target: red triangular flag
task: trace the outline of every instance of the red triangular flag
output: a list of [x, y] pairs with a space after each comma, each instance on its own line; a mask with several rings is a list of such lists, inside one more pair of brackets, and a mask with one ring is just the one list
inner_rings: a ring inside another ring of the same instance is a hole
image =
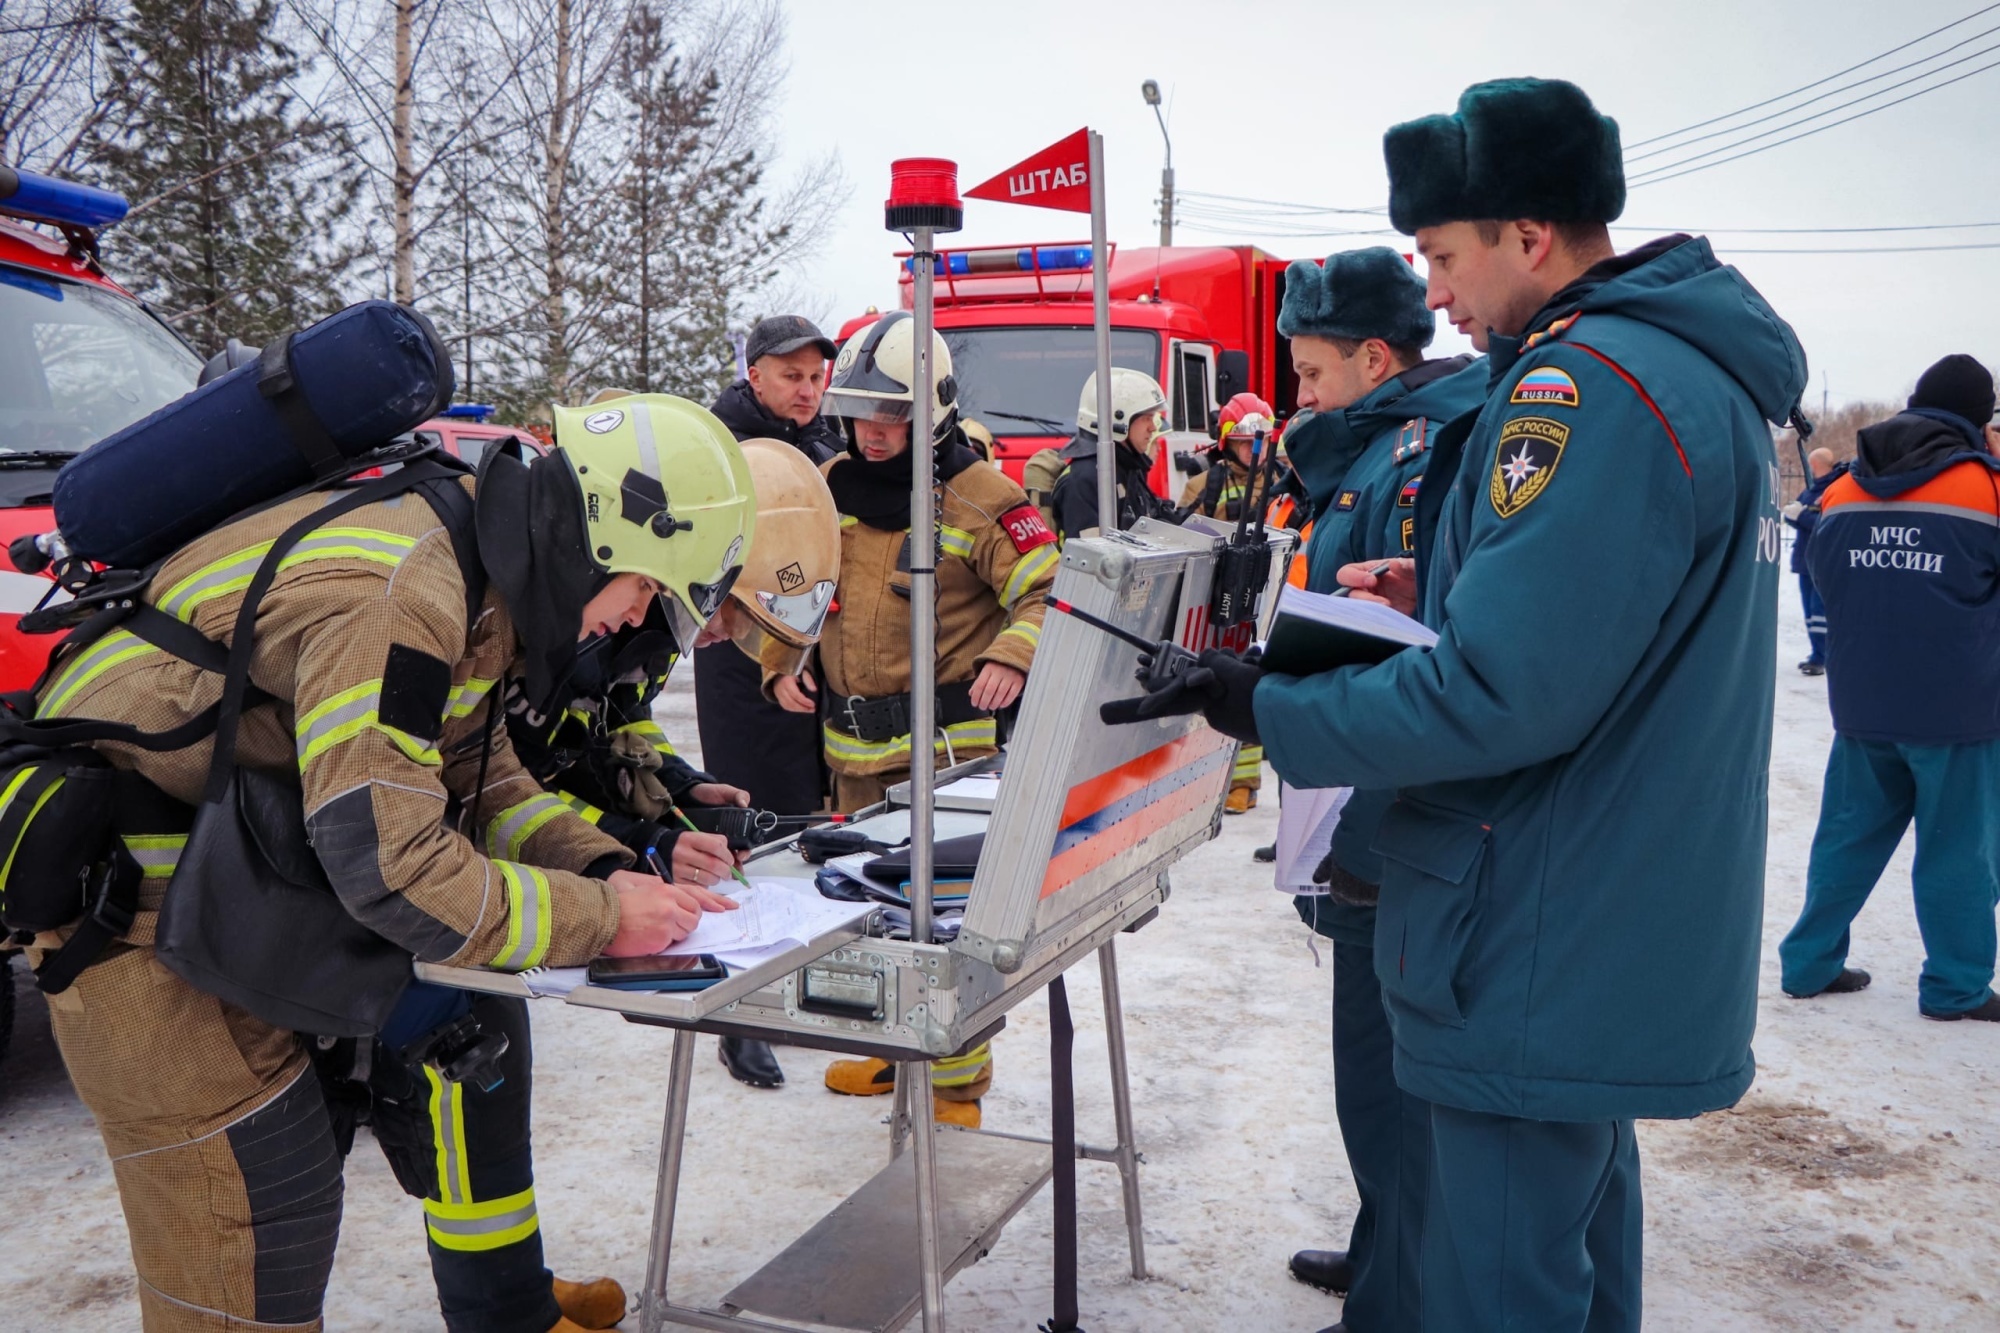
[[1082, 129], [964, 192], [967, 197], [1083, 213], [1091, 212], [1088, 172], [1088, 129]]

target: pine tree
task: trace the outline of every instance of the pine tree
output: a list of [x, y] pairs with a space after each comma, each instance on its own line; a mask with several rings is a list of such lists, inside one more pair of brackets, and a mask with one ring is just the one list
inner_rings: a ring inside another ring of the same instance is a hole
[[359, 185], [342, 130], [301, 107], [291, 88], [300, 63], [276, 33], [277, 0], [134, 0], [110, 41], [112, 106], [90, 149], [108, 184], [133, 200], [132, 213], [103, 243], [113, 265], [197, 347], [213, 353], [232, 335], [254, 346], [321, 317], [342, 305], [341, 279], [355, 252], [336, 240], [335, 227]]
[[727, 332], [745, 305], [768, 281], [767, 257], [787, 239], [788, 227], [765, 225], [761, 165], [755, 151], [724, 144], [718, 121], [722, 81], [714, 68], [692, 70], [677, 54], [661, 14], [644, 2], [634, 5], [621, 48], [617, 85], [625, 111], [626, 159], [616, 194], [624, 279], [610, 290], [609, 325], [622, 331], [619, 381], [637, 391], [670, 392], [707, 400], [733, 377], [734, 359]]

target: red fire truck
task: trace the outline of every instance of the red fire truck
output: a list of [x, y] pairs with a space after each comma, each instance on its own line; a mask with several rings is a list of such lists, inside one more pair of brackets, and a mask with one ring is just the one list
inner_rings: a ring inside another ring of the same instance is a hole
[[[127, 202], [116, 194], [0, 166], [0, 366], [0, 550], [17, 537], [55, 527], [49, 499], [57, 470], [72, 456], [194, 388], [202, 363], [196, 352], [144, 304], [108, 278], [98, 261], [95, 230], [121, 220]], [[15, 622], [50, 590], [47, 577], [19, 573], [0, 557], [0, 690], [24, 689], [39, 675], [55, 639], [20, 635]]]
[[[935, 292], [936, 326], [951, 350], [962, 412], [994, 431], [1003, 470], [1019, 481], [1025, 460], [1042, 448], [1058, 447], [1074, 434], [1079, 396], [1095, 366], [1090, 245], [1062, 243], [941, 250]], [[1252, 246], [1118, 249], [1109, 255], [1111, 364], [1146, 371], [1164, 387], [1169, 402], [1167, 440], [1175, 455], [1207, 446], [1211, 410], [1239, 391], [1254, 391], [1288, 415], [1297, 391], [1287, 343], [1276, 330], [1287, 262]], [[912, 282], [905, 254], [898, 292], [903, 309], [912, 305]], [[877, 317], [873, 310], [844, 324], [842, 340]], [[1172, 474], [1163, 466], [1155, 471], [1156, 485], [1166, 494]]]

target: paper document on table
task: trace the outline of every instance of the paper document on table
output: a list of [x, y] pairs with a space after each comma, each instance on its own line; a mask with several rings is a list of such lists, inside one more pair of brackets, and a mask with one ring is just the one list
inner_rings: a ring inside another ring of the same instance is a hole
[[820, 895], [810, 879], [757, 879], [747, 887], [731, 883], [729, 894], [739, 905], [736, 911], [704, 913], [694, 931], [685, 939], [662, 951], [668, 955], [713, 954], [726, 965], [750, 956], [760, 959], [775, 949], [805, 944], [822, 934], [855, 921], [873, 909], [871, 904], [831, 900]]
[[1314, 897], [1328, 892], [1327, 884], [1313, 882], [1313, 873], [1327, 855], [1342, 812], [1353, 792], [1351, 787], [1301, 789], [1282, 782], [1280, 823], [1277, 831], [1274, 887], [1283, 892]]
[[991, 812], [997, 803], [1002, 777], [1001, 773], [983, 773], [961, 778], [940, 787], [935, 792], [936, 809], [958, 810], [982, 813]]

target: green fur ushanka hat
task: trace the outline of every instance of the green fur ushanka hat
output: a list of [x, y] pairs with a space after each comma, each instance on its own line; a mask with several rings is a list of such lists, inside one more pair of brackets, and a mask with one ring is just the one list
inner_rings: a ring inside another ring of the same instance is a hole
[[1453, 116], [1435, 115], [1393, 126], [1384, 136], [1384, 150], [1390, 184], [1389, 212], [1393, 227], [1406, 234], [1451, 221], [1532, 219], [1547, 222], [1609, 222], [1621, 215], [1627, 197], [1617, 122], [1598, 113], [1583, 90], [1566, 81], [1523, 78], [1490, 81], [1466, 89]]
[[1435, 336], [1435, 317], [1425, 304], [1426, 286], [1402, 255], [1389, 247], [1378, 246], [1328, 255], [1323, 267], [1310, 260], [1295, 260], [1286, 269], [1286, 285], [1277, 325], [1281, 335], [1288, 338], [1303, 336], [1352, 340], [1381, 339], [1396, 347], [1426, 348]]

